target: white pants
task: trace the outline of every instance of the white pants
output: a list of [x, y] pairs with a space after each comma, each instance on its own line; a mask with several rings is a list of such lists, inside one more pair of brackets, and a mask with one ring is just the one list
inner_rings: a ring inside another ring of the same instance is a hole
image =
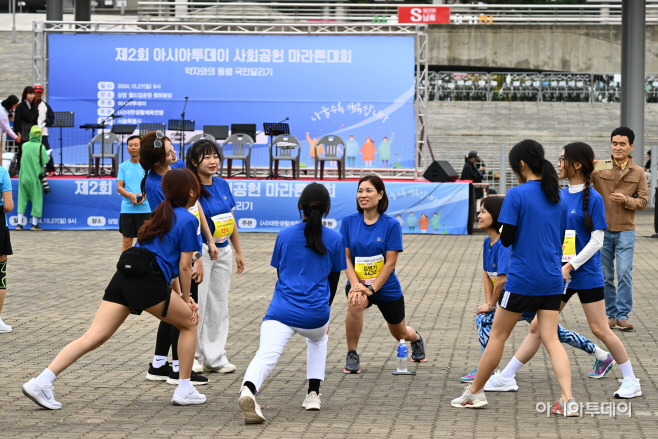
[[249, 381], [253, 383], [258, 391], [265, 379], [275, 367], [284, 348], [293, 335], [297, 333], [306, 338], [307, 344], [307, 379], [319, 379], [324, 381], [326, 364], [328, 336], [327, 335], [328, 323], [319, 328], [309, 329], [290, 327], [280, 322], [273, 320], [266, 320], [261, 325], [259, 349], [250, 364], [243, 379], [243, 383]]
[[197, 330], [197, 342], [195, 356], [205, 367], [219, 369], [228, 363], [225, 348], [229, 330], [228, 297], [232, 267], [233, 253], [230, 244], [222, 248], [218, 248], [219, 255], [217, 260], [211, 261], [208, 251], [208, 245], [203, 244], [203, 257], [204, 277], [203, 281], [198, 287], [199, 322]]

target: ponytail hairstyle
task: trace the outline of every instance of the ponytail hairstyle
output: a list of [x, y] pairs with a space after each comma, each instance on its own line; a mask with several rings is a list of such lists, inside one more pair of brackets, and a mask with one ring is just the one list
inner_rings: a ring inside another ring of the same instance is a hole
[[[216, 142], [206, 139], [200, 139], [193, 144], [189, 149], [186, 156], [186, 166], [195, 176], [200, 183], [198, 172], [198, 166], [203, 160], [206, 155], [216, 154], [220, 156]], [[210, 197], [210, 192], [206, 189], [204, 185], [200, 185], [200, 197]]]
[[305, 187], [299, 199], [298, 208], [308, 220], [304, 232], [307, 242], [306, 248], [310, 248], [317, 253], [323, 256], [326, 254], [326, 248], [322, 240], [322, 217], [329, 213], [331, 204], [330, 195], [325, 186], [314, 182]]
[[481, 199], [481, 207], [485, 209], [492, 217], [492, 228], [498, 232], [502, 225], [498, 220], [502, 207], [505, 196], [489, 196]]
[[551, 203], [556, 204], [560, 202], [560, 193], [558, 176], [552, 163], [545, 159], [545, 154], [543, 146], [536, 141], [527, 139], [516, 144], [509, 153], [509, 162], [510, 166], [514, 172], [520, 179], [524, 179], [521, 169], [520, 163], [522, 160], [534, 174], [541, 177], [541, 189]]
[[171, 140], [166, 136], [161, 139], [162, 143], [162, 147], [155, 148], [154, 143], [156, 139], [156, 131], [152, 131], [142, 136], [140, 143], [140, 160], [139, 162], [145, 172], [144, 176], [141, 183], [141, 193], [145, 193], [145, 185], [146, 179], [150, 172], [154, 167], [156, 163], [162, 163], [166, 160], [165, 139], [171, 143]]
[[[585, 181], [585, 186], [583, 196], [584, 223], [586, 230], [593, 231], [594, 226], [590, 215], [588, 211], [588, 205], [590, 194], [591, 175], [594, 170], [594, 152], [588, 144], [581, 142], [569, 143], [564, 148], [564, 164], [568, 170], [567, 175], [573, 175], [580, 171]], [[581, 167], [579, 171], [575, 168], [575, 163], [580, 163]]]
[[163, 201], [151, 215], [151, 219], [145, 222], [138, 232], [137, 243], [141, 244], [152, 241], [158, 235], [162, 241], [166, 233], [170, 231], [173, 226], [172, 219], [172, 214], [175, 219], [174, 207], [186, 207], [190, 202], [190, 191], [193, 191], [193, 203], [198, 199], [200, 191], [199, 183], [195, 176], [187, 169], [180, 168], [169, 171], [165, 174], [162, 181], [162, 187], [165, 197]]

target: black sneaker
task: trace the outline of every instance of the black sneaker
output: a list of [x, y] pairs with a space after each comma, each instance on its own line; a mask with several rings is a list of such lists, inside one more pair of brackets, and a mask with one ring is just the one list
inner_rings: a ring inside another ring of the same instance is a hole
[[344, 373], [349, 373], [356, 374], [360, 373], [360, 360], [358, 355], [356, 351], [351, 350], [347, 352], [346, 360], [346, 364], [344, 369]]
[[[208, 378], [205, 377], [193, 371], [191, 372], [190, 383], [193, 385], [203, 385], [208, 383]], [[179, 372], [175, 372], [171, 370], [167, 379], [167, 384], [178, 385], [179, 376]]]
[[171, 366], [167, 361], [164, 365], [159, 368], [153, 367], [152, 363], [149, 363], [149, 369], [145, 379], [156, 381], [166, 381], [168, 378], [171, 371]]
[[17, 224], [15, 229], [16, 231], [20, 231], [24, 230], [22, 225], [21, 224]]
[[30, 230], [33, 231], [43, 231], [43, 230], [38, 224], [36, 225], [32, 225]]
[[411, 357], [412, 361], [417, 362], [425, 362], [427, 359], [425, 352], [423, 339], [416, 330], [418, 337], [417, 341], [411, 342], [412, 353]]

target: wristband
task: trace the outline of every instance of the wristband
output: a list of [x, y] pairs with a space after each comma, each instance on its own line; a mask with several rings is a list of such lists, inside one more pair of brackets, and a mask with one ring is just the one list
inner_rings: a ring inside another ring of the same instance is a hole
[[367, 288], [374, 294], [376, 293], [373, 287], [371, 286], [373, 285], [366, 285]]

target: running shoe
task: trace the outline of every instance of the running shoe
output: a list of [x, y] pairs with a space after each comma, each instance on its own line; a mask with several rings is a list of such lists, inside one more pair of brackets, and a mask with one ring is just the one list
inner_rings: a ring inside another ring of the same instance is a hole
[[622, 379], [617, 380], [622, 383], [620, 388], [614, 394], [615, 398], [619, 398], [628, 399], [640, 396], [642, 396], [641, 388], [639, 383], [639, 379], [629, 377], [625, 377]]
[[200, 374], [204, 372], [204, 368], [202, 364], [195, 358], [193, 363], [192, 370], [195, 372]]
[[514, 377], [508, 378], [504, 378], [501, 373], [502, 372], [497, 371], [491, 376], [487, 382], [484, 387], [484, 391], [497, 392], [508, 392], [517, 391], [518, 387]]
[[156, 381], [166, 381], [169, 377], [171, 370], [171, 366], [167, 361], [164, 365], [158, 368], [153, 367], [152, 363], [149, 363], [149, 368], [145, 379]]
[[[208, 378], [204, 377], [193, 371], [191, 372], [190, 383], [193, 385], [203, 385], [208, 383]], [[175, 372], [171, 370], [167, 379], [166, 382], [173, 385], [178, 385], [179, 377], [179, 372]]]
[[589, 377], [597, 379], [605, 376], [612, 368], [616, 363], [610, 353], [607, 358], [607, 359], [603, 361], [595, 360], [593, 371], [589, 373]]
[[360, 360], [358, 355], [355, 350], [351, 350], [347, 352], [346, 360], [346, 364], [344, 369], [344, 373], [348, 373], [357, 374], [361, 372], [360, 367]]
[[23, 231], [24, 229], [22, 225], [21, 224], [17, 224], [15, 230], [18, 231]]
[[38, 224], [36, 225], [32, 225], [31, 229], [29, 230], [34, 231], [43, 231], [43, 230]]
[[313, 392], [308, 393], [303, 403], [302, 407], [308, 411], [316, 411], [321, 409], [321, 402], [318, 394], [314, 390]]
[[479, 367], [475, 367], [472, 371], [461, 377], [461, 381], [465, 383], [468, 383], [473, 382], [474, 379], [476, 375], [478, 368]]
[[412, 361], [417, 362], [425, 362], [427, 359], [424, 348], [424, 342], [420, 334], [416, 331], [418, 337], [417, 341], [411, 342], [412, 353], [411, 357]]
[[567, 401], [566, 406], [561, 398], [555, 405], [552, 412], [553, 414], [560, 415], [567, 417], [576, 417], [580, 416], [579, 410], [580, 406], [575, 400], [576, 399], [572, 397]]
[[173, 405], [181, 406], [203, 404], [207, 401], [205, 395], [199, 393], [194, 386], [190, 386], [186, 391], [182, 391], [179, 387], [174, 391], [174, 395], [171, 401]]
[[35, 378], [22, 385], [22, 393], [38, 405], [44, 408], [52, 410], [58, 410], [62, 408], [61, 403], [55, 400], [54, 395], [54, 389], [52, 384], [42, 387], [37, 386]]
[[488, 405], [486, 397], [484, 393], [484, 389], [476, 394], [471, 394], [468, 385], [465, 389], [463, 394], [458, 398], [451, 400], [451, 406], [459, 408], [479, 408]]
[[7, 333], [12, 332], [12, 328], [9, 324], [8, 326], [0, 317], [0, 333]]
[[239, 406], [243, 413], [244, 424], [255, 424], [264, 423], [265, 419], [258, 404], [257, 404], [254, 396], [247, 386], [242, 386], [239, 402]]

